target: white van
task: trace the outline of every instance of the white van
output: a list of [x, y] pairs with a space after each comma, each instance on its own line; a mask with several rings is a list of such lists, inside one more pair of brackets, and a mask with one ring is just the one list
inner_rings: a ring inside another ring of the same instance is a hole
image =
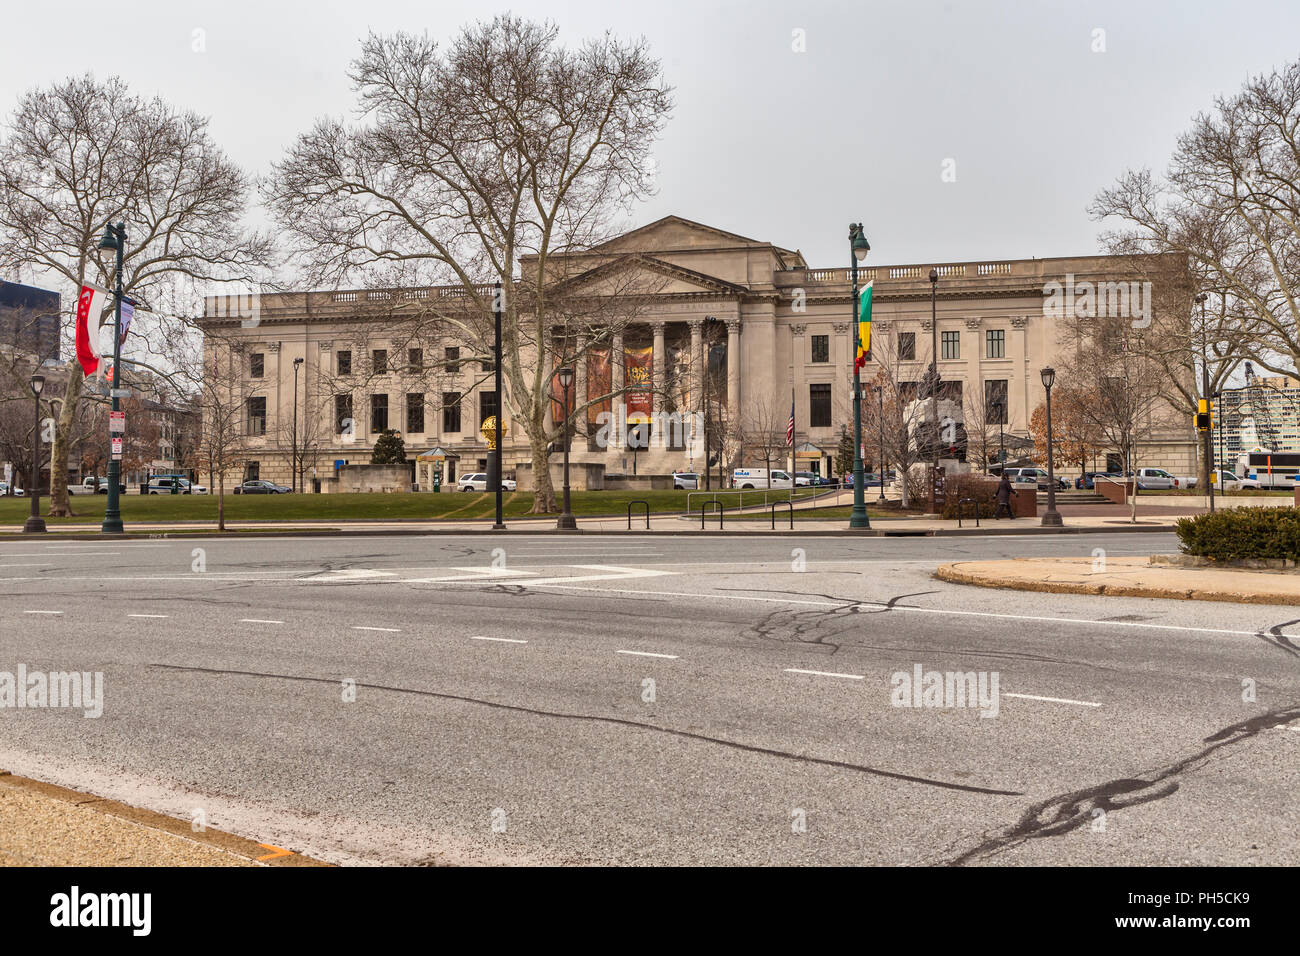
[[794, 483], [792, 477], [787, 471], [772, 469], [771, 474], [771, 484], [768, 483], [768, 470], [764, 468], [738, 468], [733, 471], [732, 483], [734, 488], [745, 489], [791, 489]]

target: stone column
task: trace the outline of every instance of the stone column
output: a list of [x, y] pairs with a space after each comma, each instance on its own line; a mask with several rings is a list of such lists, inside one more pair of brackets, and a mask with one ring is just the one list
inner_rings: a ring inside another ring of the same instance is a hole
[[624, 455], [626, 446], [626, 395], [620, 393], [625, 386], [625, 373], [626, 359], [623, 332], [616, 332], [612, 337], [610, 358], [611, 390], [615, 397], [611, 401], [611, 419], [608, 448], [611, 453]]
[[727, 385], [728, 409], [733, 421], [738, 420], [741, 388], [740, 377], [740, 341], [741, 323], [739, 319], [727, 320], [728, 339], [727, 344]]
[[[1012, 317], [1011, 322], [1012, 329], [1007, 346], [1007, 355], [1015, 360], [1013, 366], [1014, 371], [1008, 384], [1008, 403], [1006, 431], [1027, 431], [1032, 407], [1027, 330], [1028, 319], [1024, 317]], [[1035, 383], [1039, 381], [1036, 371], [1031, 378]]]
[[[805, 367], [810, 358], [809, 347], [805, 335], [807, 324], [790, 324], [791, 338], [791, 386], [795, 399], [796, 431], [796, 442], [811, 440], [808, 434], [810, 414], [807, 408], [809, 401], [809, 393], [805, 380]], [[791, 449], [788, 465], [792, 473], [797, 465]]]
[[[665, 335], [665, 321], [656, 320], [651, 323], [653, 338], [653, 353], [652, 357], [653, 379], [653, 387], [657, 390], [663, 388], [665, 383], [666, 356]], [[663, 406], [663, 398], [657, 391], [652, 393], [652, 406], [655, 411], [661, 410]]]
[[[573, 399], [574, 409], [580, 408], [587, 400], [587, 373], [588, 369], [587, 340], [585, 334], [578, 334], [576, 341], [576, 354], [574, 371]], [[580, 434], [586, 435], [587, 429], [588, 411], [584, 410], [577, 413], [576, 419], [578, 423]], [[590, 442], [590, 435], [586, 440]]]

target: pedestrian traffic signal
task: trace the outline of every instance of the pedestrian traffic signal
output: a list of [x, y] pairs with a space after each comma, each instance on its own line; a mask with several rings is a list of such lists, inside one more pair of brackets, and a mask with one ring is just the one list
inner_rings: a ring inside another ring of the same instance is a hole
[[1198, 431], [1208, 431], [1212, 426], [1212, 417], [1210, 408], [1208, 402], [1203, 399], [1198, 401], [1198, 411], [1195, 417], [1195, 424]]

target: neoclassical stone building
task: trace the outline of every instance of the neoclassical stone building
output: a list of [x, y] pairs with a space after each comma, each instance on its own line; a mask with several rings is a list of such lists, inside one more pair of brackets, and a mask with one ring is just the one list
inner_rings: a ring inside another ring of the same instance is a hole
[[[739, 419], [756, 406], [779, 407], [781, 433], [793, 399], [800, 468], [830, 474], [842, 426], [851, 424], [853, 321], [848, 267], [811, 268], [798, 251], [670, 215], [619, 237], [596, 251], [654, 277], [651, 302], [607, 344], [608, 368], [590, 359], [576, 363], [576, 405], [597, 388], [619, 390], [641, 381], [686, 383], [677, 400], [650, 390], [635, 407], [697, 412], [704, 374], [711, 376], [715, 419]], [[395, 334], [378, 317], [393, 291], [356, 290], [262, 296], [255, 304], [257, 323], [242, 321], [228, 297], [209, 297], [205, 323], [238, 342], [241, 392], [248, 432], [234, 478], [256, 476], [290, 484], [291, 410], [297, 393], [306, 490], [334, 473], [337, 462], [367, 462], [374, 436], [386, 426], [402, 432], [411, 461], [436, 447], [450, 453], [447, 479], [486, 467], [487, 447], [478, 425], [498, 408], [489, 367], [469, 344]], [[1004, 397], [1006, 434], [1027, 436], [1030, 416], [1044, 396], [1038, 370], [1059, 360], [1059, 324], [1044, 309], [1045, 291], [1054, 282], [1108, 282], [1123, 274], [1122, 261], [1105, 255], [1045, 259], [878, 265], [869, 258], [858, 271], [861, 285], [874, 280], [873, 360], [863, 373], [864, 382], [874, 378], [879, 361], [891, 361], [895, 376], [919, 382], [937, 342], [939, 375], [967, 396]], [[703, 468], [701, 436], [662, 437], [634, 455], [624, 442], [598, 443], [594, 436], [573, 444], [574, 462], [604, 462], [607, 473], [661, 474]], [[1195, 469], [1194, 437], [1190, 428], [1175, 424], [1151, 435], [1141, 461], [1187, 474]], [[522, 430], [514, 426], [505, 441], [505, 472], [529, 459]], [[412, 297], [456, 297], [459, 288], [438, 288], [403, 292]], [[931, 325], [931, 269], [937, 270], [937, 330]]]

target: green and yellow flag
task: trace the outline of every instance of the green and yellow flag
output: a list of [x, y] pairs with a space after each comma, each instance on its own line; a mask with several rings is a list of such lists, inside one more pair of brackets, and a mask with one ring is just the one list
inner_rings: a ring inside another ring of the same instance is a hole
[[860, 293], [858, 336], [858, 343], [853, 372], [857, 373], [865, 363], [870, 348], [872, 300], [874, 280], [871, 280]]

